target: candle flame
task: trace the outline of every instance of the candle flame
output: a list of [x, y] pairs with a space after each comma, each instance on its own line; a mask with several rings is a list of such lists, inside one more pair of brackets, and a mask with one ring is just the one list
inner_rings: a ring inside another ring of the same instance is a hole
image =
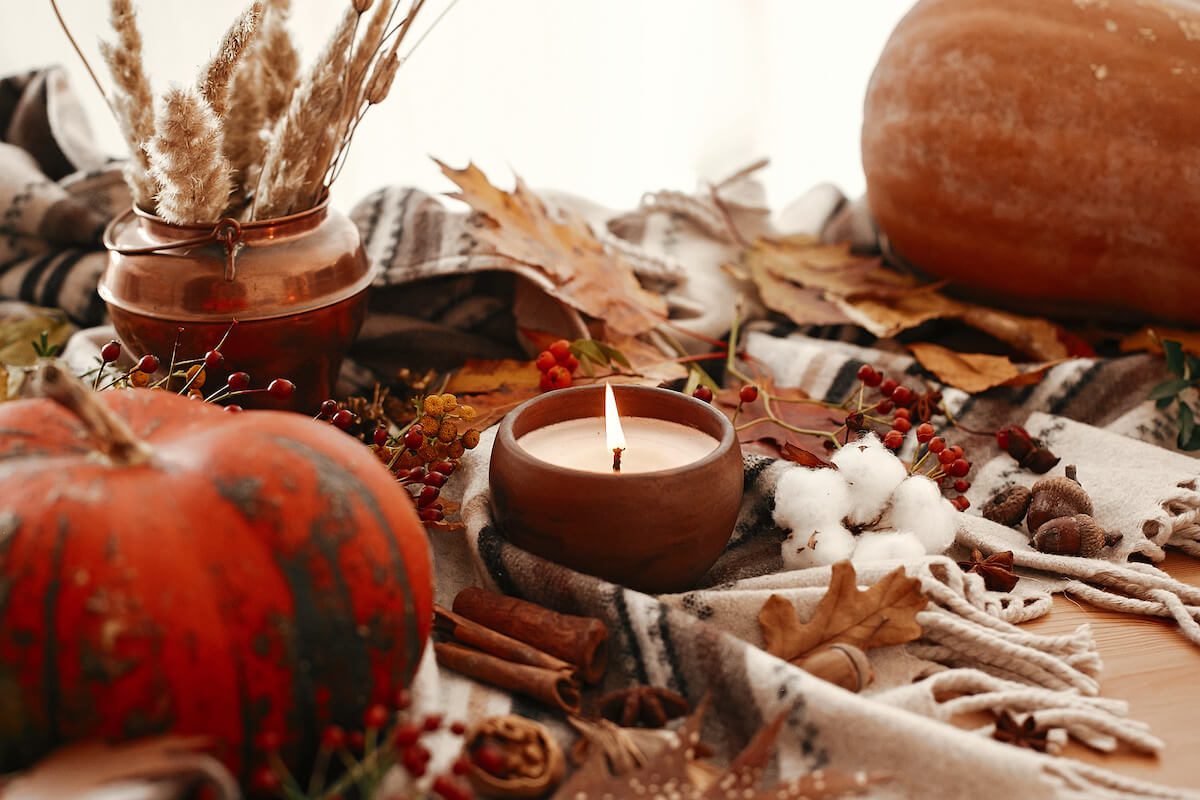
[[605, 383], [605, 424], [607, 447], [609, 451], [624, 450], [626, 446], [626, 442], [621, 425], [613, 391], [610, 384]]

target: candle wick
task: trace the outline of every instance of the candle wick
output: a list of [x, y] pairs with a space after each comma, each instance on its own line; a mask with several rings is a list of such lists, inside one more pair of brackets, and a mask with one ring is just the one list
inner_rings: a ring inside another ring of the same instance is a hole
[[621, 460], [623, 448], [613, 448], [613, 464], [612, 468], [613, 472], [621, 472]]

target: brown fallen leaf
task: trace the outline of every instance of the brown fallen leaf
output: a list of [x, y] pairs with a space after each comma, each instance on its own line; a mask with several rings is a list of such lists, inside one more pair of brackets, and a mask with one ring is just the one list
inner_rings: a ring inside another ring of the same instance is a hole
[[786, 460], [806, 467], [815, 469], [824, 468], [837, 469], [836, 465], [812, 452], [786, 441], [780, 448], [781, 456]]
[[909, 348], [919, 363], [933, 374], [943, 383], [973, 394], [1001, 386], [1014, 386], [1029, 385], [1039, 382], [1048, 370], [1066, 359], [1060, 359], [1029, 366], [1018, 366], [1005, 356], [982, 354], [960, 353], [932, 343], [912, 343]]
[[[777, 417], [784, 422], [798, 428], [833, 431], [841, 424], [837, 412], [812, 403], [798, 402], [809, 399], [809, 395], [801, 389], [789, 387], [777, 387], [768, 377], [756, 381], [760, 389], [759, 398], [752, 403], [742, 404], [742, 408], [736, 419], [739, 440], [742, 444], [765, 443], [771, 446], [770, 455], [781, 457], [785, 445], [815, 453], [824, 452], [825, 437], [795, 433], [767, 418], [765, 405], [768, 392], [772, 396], [771, 406]], [[732, 420], [739, 403], [738, 389], [726, 388], [717, 392], [713, 404]]]
[[492, 185], [482, 171], [472, 163], [460, 171], [434, 159], [444, 173], [461, 191], [448, 195], [465, 202], [475, 211], [478, 224], [475, 235], [503, 256], [538, 270], [554, 287], [553, 292], [558, 299], [599, 320], [618, 333], [634, 335], [649, 331], [665, 320], [667, 312], [664, 298], [641, 287], [631, 265], [619, 254], [609, 250], [596, 238], [585, 220], [576, 213], [563, 209], [552, 215], [542, 200], [517, 177], [512, 192], [505, 192]]
[[835, 643], [849, 644], [862, 649], [900, 644], [920, 638], [922, 631], [915, 617], [927, 604], [918, 580], [907, 577], [903, 567], [898, 567], [865, 591], [858, 590], [855, 569], [849, 561], [840, 561], [832, 566], [830, 585], [808, 622], [802, 622], [793, 604], [778, 595], [771, 595], [761, 609], [758, 617], [768, 653], [795, 663], [819, 649]]
[[211, 795], [217, 800], [231, 800], [240, 796], [236, 781], [216, 759], [202, 752], [208, 741], [199, 737], [157, 737], [119, 745], [110, 745], [94, 742], [73, 745], [56, 751], [29, 770], [3, 786], [2, 797], [6, 800], [85, 800], [113, 783], [133, 781], [157, 781], [174, 778], [179, 779], [181, 785], [199, 780], [211, 789]]
[[474, 427], [483, 430], [500, 421], [504, 415], [522, 403], [540, 394], [540, 374], [533, 362], [510, 359], [498, 360], [469, 360], [449, 378], [444, 391], [457, 395], [461, 403], [471, 405], [476, 411], [476, 416], [472, 423]]

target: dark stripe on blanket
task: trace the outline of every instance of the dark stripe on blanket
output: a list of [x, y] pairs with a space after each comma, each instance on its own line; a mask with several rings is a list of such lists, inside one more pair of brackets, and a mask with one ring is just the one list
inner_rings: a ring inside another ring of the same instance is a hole
[[18, 292], [18, 299], [35, 304], [39, 301], [36, 294], [37, 285], [46, 268], [60, 253], [56, 251], [43, 256], [33, 263], [23, 277]]
[[658, 611], [659, 615], [658, 627], [664, 654], [670, 670], [670, 675], [668, 679], [669, 688], [686, 697], [689, 693], [685, 676], [680, 667], [668, 619], [669, 614], [668, 609], [660, 603]]
[[1069, 404], [1088, 386], [1095, 381], [1104, 368], [1106, 361], [1097, 361], [1072, 385], [1058, 398], [1052, 401], [1048, 412], [1055, 415], [1061, 415]]
[[823, 401], [833, 403], [840, 403], [846, 396], [853, 384], [857, 379], [857, 371], [866, 362], [851, 358], [840, 367], [838, 372], [825, 394]]
[[648, 683], [648, 677], [643, 660], [643, 655], [638, 641], [636, 632], [631, 623], [625, 597], [625, 590], [618, 586], [614, 586], [612, 605], [616, 609], [620, 626], [620, 631], [627, 644], [627, 651], [633, 659], [637, 681], [642, 684]]
[[415, 191], [413, 188], [404, 189], [403, 197], [400, 202], [398, 211], [396, 213], [396, 220], [392, 229], [389, 233], [390, 239], [386, 257], [381, 262], [383, 268], [388, 269], [394, 267], [393, 263], [398, 253], [405, 228], [408, 205]]
[[75, 266], [82, 260], [87, 253], [82, 250], [68, 250], [65, 258], [55, 266], [48, 276], [41, 293], [41, 303], [46, 306], [57, 306], [61, 304], [59, 296], [66, 280]]

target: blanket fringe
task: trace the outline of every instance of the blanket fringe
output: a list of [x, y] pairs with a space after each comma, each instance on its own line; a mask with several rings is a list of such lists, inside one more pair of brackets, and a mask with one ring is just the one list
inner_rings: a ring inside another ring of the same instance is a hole
[[1048, 759], [1043, 768], [1045, 774], [1065, 789], [1058, 795], [1068, 800], [1198, 800], [1200, 793], [1146, 782], [1131, 778], [1078, 761], [1062, 759]]

